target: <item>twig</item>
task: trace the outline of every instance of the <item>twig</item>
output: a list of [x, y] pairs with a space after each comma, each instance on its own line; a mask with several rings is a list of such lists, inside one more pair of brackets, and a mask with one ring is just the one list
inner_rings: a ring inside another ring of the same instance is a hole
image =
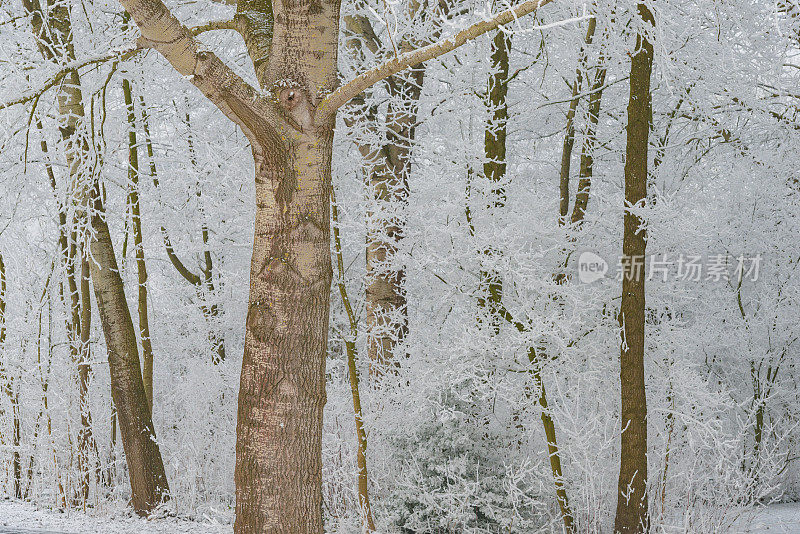
[[6, 102], [0, 103], [0, 110], [19, 104], [26, 103], [32, 100], [37, 100], [45, 92], [56, 85], [70, 72], [86, 66], [102, 63], [111, 60], [124, 61], [132, 57], [144, 49], [136, 46], [135, 48], [119, 51], [112, 52], [104, 55], [74, 61], [66, 64], [46, 81], [39, 89]]

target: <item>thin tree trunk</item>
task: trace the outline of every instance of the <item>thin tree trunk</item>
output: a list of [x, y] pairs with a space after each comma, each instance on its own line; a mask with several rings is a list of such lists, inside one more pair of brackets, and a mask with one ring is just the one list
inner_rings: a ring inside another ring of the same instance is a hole
[[530, 348], [528, 354], [530, 362], [533, 366], [532, 375], [538, 392], [538, 400], [541, 411], [540, 416], [547, 441], [549, 461], [556, 489], [556, 496], [561, 514], [565, 532], [571, 534], [575, 533], [574, 517], [570, 507], [566, 489], [564, 485], [562, 465], [556, 436], [555, 425], [551, 415], [544, 385], [541, 375], [540, 365], [534, 348]]
[[600, 53], [599, 66], [592, 84], [587, 109], [580, 162], [579, 181], [571, 218], [572, 225], [578, 226], [582, 224], [588, 204], [593, 175], [594, 159], [594, 153], [597, 143], [596, 134], [598, 125], [603, 89], [606, 77], [605, 56]]
[[[630, 209], [641, 205], [647, 196], [647, 167], [650, 107], [651, 100], [650, 89], [653, 55], [653, 46], [648, 35], [639, 32], [631, 66], [625, 173], [625, 203], [623, 253], [627, 266], [627, 272], [623, 273], [621, 306], [619, 318], [622, 335], [620, 370], [621, 394], [621, 455], [615, 524], [615, 532], [623, 534], [649, 532], [647, 485], [647, 416], [644, 359], [645, 325], [645, 292], [643, 266], [646, 244], [646, 235], [641, 218], [633, 214]], [[638, 5], [639, 16], [650, 26], [654, 25], [653, 15], [644, 3]], [[636, 262], [643, 262], [640, 270], [635, 267]]]
[[[67, 147], [66, 154], [73, 198], [78, 205], [79, 216], [85, 216], [90, 204], [95, 209], [88, 218], [92, 229], [90, 271], [107, 346], [113, 399], [118, 413], [123, 443], [129, 468], [133, 505], [138, 514], [146, 514], [166, 498], [168, 490], [163, 464], [157, 444], [143, 384], [135, 335], [115, 257], [101, 198], [101, 186], [96, 179], [93, 184], [85, 167], [94, 165], [87, 142], [80, 137], [78, 130], [85, 117], [80, 79], [77, 70], [71, 70], [66, 76], [58, 99], [60, 115], [62, 119], [61, 135]], [[72, 41], [72, 28], [68, 6], [62, 4], [42, 7], [38, 0], [25, 0], [25, 7], [32, 16], [32, 23], [41, 53], [45, 58], [57, 63], [73, 62], [75, 57]]]
[[[80, 357], [78, 366], [79, 384], [79, 399], [81, 415], [81, 430], [79, 436], [79, 454], [83, 456], [83, 464], [84, 468], [82, 484], [82, 493], [84, 506], [89, 497], [89, 489], [90, 471], [89, 467], [91, 450], [97, 453], [97, 445], [92, 432], [91, 412], [89, 405], [88, 392], [91, 368], [90, 364], [91, 354], [90, 342], [91, 320], [91, 312], [89, 260], [82, 245], [80, 258], [81, 263], [80, 298]], [[96, 483], [99, 479], [99, 465], [95, 464], [95, 475]]]
[[[554, 422], [551, 416], [545, 388], [541, 373], [541, 367], [542, 363], [534, 347], [529, 347], [528, 356], [531, 374], [538, 393], [538, 401], [541, 411], [541, 419], [548, 447], [548, 456], [556, 490], [556, 499], [559, 505], [565, 532], [571, 534], [575, 533], [574, 516], [570, 506], [566, 490]], [[524, 324], [516, 320], [501, 302], [498, 308], [498, 314], [515, 327], [521, 333], [527, 330]], [[530, 389], [526, 389], [526, 396], [530, 397]]]
[[563, 225], [566, 221], [569, 208], [569, 187], [571, 163], [575, 137], [575, 129], [574, 120], [579, 100], [579, 94], [582, 88], [583, 76], [586, 69], [586, 47], [591, 46], [596, 26], [596, 20], [593, 16], [589, 21], [584, 43], [580, 48], [578, 56], [578, 63], [572, 88], [572, 95], [566, 117], [567, 123], [565, 137], [563, 142], [560, 172], [560, 185], [559, 224]]
[[[19, 449], [20, 445], [20, 422], [19, 399], [14, 386], [13, 379], [3, 363], [7, 359], [3, 357], [0, 361], [0, 386], [8, 398], [12, 409], [12, 435], [11, 439], [12, 451], [12, 496], [16, 499], [22, 499], [21, 470], [21, 465]], [[6, 294], [7, 289], [6, 270], [2, 255], [0, 253], [0, 349], [5, 357], [7, 329], [6, 320], [6, 313], [7, 309]]]
[[[493, 38], [491, 50], [491, 69], [488, 84], [488, 95], [487, 104], [490, 114], [490, 119], [485, 128], [484, 143], [484, 175], [492, 184], [490, 209], [504, 206], [506, 198], [503, 183], [506, 175], [507, 163], [506, 155], [507, 147], [506, 143], [508, 116], [507, 95], [508, 91], [510, 38], [505, 32], [498, 30]], [[548, 455], [556, 489], [556, 499], [559, 505], [565, 530], [568, 534], [574, 532], [574, 521], [563, 480], [563, 475], [554, 422], [550, 413], [544, 385], [541, 375], [540, 366], [535, 349], [530, 347], [528, 354], [532, 369], [531, 373], [537, 390], [543, 428], [548, 446]], [[497, 321], [502, 318], [511, 323], [522, 333], [526, 330], [525, 326], [514, 319], [502, 303], [503, 283], [496, 273], [483, 270], [480, 276], [484, 296], [479, 299], [479, 306], [488, 307], [492, 320], [492, 329], [496, 333], [499, 327]]]
[[[83, 287], [88, 281], [81, 280], [80, 291], [76, 282], [75, 269], [77, 259], [77, 220], [73, 220], [73, 231], [67, 229], [66, 207], [59, 202], [58, 222], [59, 226], [59, 241], [68, 290], [70, 294], [69, 308], [71, 312], [67, 315], [66, 324], [72, 358], [77, 365], [79, 389], [79, 406], [81, 422], [78, 443], [78, 470], [81, 475], [80, 490], [79, 495], [84, 507], [89, 497], [90, 450], [96, 448], [91, 427], [91, 418], [88, 402], [89, 372], [88, 355], [84, 353], [87, 347], [84, 341], [84, 335], [88, 343], [88, 332], [84, 333], [84, 314], [92, 311], [84, 309], [88, 302], [82, 298]], [[47, 174], [54, 194], [57, 187], [55, 175], [49, 159], [45, 164]], [[48, 158], [49, 150], [46, 140], [42, 137], [40, 144], [43, 155]], [[84, 254], [83, 246], [80, 246], [80, 258], [83, 277], [83, 269], [88, 267]], [[40, 121], [37, 121], [37, 127], [41, 134], [43, 129]], [[84, 276], [88, 277], [88, 270]]]
[[[79, 408], [82, 423], [79, 433], [77, 462], [80, 475], [80, 487], [79, 492], [80, 500], [85, 506], [89, 493], [88, 446], [91, 442], [91, 429], [89, 419], [84, 412], [89, 406], [84, 402], [88, 389], [84, 392], [84, 387], [88, 388], [88, 373], [84, 384], [81, 366], [81, 340], [82, 336], [81, 325], [81, 306], [80, 297], [75, 275], [75, 267], [77, 247], [77, 231], [75, 227], [77, 221], [73, 220], [73, 228], [71, 232], [67, 226], [66, 206], [58, 201], [59, 209], [58, 215], [59, 237], [59, 244], [69, 295], [69, 302], [64, 302], [70, 310], [65, 319], [72, 359], [76, 363], [78, 371], [79, 393]], [[56, 193], [57, 183], [51, 163], [46, 159], [45, 166], [52, 190]], [[42, 137], [40, 147], [45, 158], [49, 157], [49, 149], [46, 140]], [[43, 134], [42, 122], [37, 120], [37, 129]]]
[[[14, 392], [13, 380], [3, 364], [4, 358], [0, 361], [0, 385], [10, 402], [12, 410], [12, 496], [17, 499], [22, 499], [21, 482], [21, 467], [19, 451], [20, 441], [20, 424], [18, 399]], [[0, 253], [0, 349], [5, 355], [6, 329], [6, 270], [2, 255]]]
[[[224, 338], [216, 332], [216, 326], [215, 322], [219, 314], [219, 304], [215, 302], [210, 305], [202, 304], [202, 310], [209, 324], [209, 330], [208, 339], [216, 356], [213, 363], [218, 363], [225, 359], [225, 347]], [[204, 214], [201, 210], [201, 235], [204, 247], [204, 265], [202, 269], [202, 280], [206, 298], [214, 296], [214, 287], [213, 264], [211, 252], [208, 246], [209, 231]], [[188, 108], [184, 119], [187, 127], [187, 142], [192, 166], [195, 172], [198, 172], [197, 157], [194, 147], [189, 113]], [[202, 194], [198, 184], [196, 195], [199, 199]], [[152, 151], [152, 143], [148, 142], [148, 150]], [[152, 166], [155, 162], [151, 154], [150, 159]]]
[[[204, 221], [201, 229], [204, 247], [204, 259], [205, 265], [202, 269], [202, 276], [194, 273], [182, 262], [175, 252], [170, 240], [166, 227], [162, 226], [160, 230], [167, 255], [171, 263], [183, 278], [195, 286], [198, 297], [202, 301], [214, 293], [213, 268], [211, 253], [207, 246], [208, 242], [208, 228]], [[225, 359], [225, 348], [224, 337], [215, 331], [215, 321], [219, 314], [219, 306], [216, 302], [209, 305], [200, 303], [200, 308], [209, 326], [208, 338], [214, 353], [211, 361], [216, 364]], [[146, 105], [143, 96], [139, 96], [146, 150], [148, 155], [150, 176], [156, 189], [159, 185]], [[190, 134], [188, 139], [192, 164], [196, 168], [196, 159]], [[186, 119], [187, 128], [191, 129], [187, 112]], [[199, 189], [197, 195], [201, 195]]]
[[369, 499], [368, 486], [367, 457], [367, 439], [363, 424], [362, 411], [359, 388], [359, 376], [357, 366], [357, 352], [356, 341], [358, 334], [358, 324], [347, 291], [344, 277], [345, 273], [341, 241], [339, 233], [339, 225], [338, 210], [333, 189], [331, 189], [331, 202], [334, 243], [338, 275], [337, 283], [348, 318], [350, 329], [350, 339], [345, 339], [345, 345], [347, 357], [349, 377], [354, 408], [357, 445], [358, 487], [359, 503], [363, 519], [363, 529], [368, 532], [373, 532], [375, 528]]
[[153, 353], [150, 335], [148, 313], [147, 272], [142, 241], [142, 234], [139, 193], [139, 165], [135, 115], [130, 82], [127, 78], [123, 78], [122, 85], [128, 120], [129, 162], [128, 170], [129, 188], [128, 203], [131, 210], [138, 283], [138, 318], [140, 339], [142, 348], [142, 374], [148, 406], [151, 413], [153, 409]]

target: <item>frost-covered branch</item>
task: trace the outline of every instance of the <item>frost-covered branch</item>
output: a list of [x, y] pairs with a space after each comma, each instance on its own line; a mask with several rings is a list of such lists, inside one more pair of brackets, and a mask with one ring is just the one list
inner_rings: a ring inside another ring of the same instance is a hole
[[156, 49], [181, 74], [186, 77], [230, 119], [242, 128], [251, 141], [256, 138], [263, 139], [269, 135], [270, 125], [277, 124], [279, 115], [273, 102], [246, 82], [212, 52], [205, 49], [188, 28], [175, 17], [161, 0], [122, 0], [123, 5], [141, 30], [140, 46]]
[[196, 36], [209, 31], [228, 30], [234, 30], [238, 31], [238, 27], [235, 21], [231, 19], [232, 20], [217, 21], [213, 21], [197, 26], [190, 28], [190, 31], [193, 36]]
[[321, 123], [329, 119], [336, 110], [354, 97], [381, 80], [424, 62], [450, 52], [470, 41], [486, 33], [499, 27], [510, 23], [519, 18], [534, 12], [539, 8], [553, 0], [528, 0], [510, 9], [506, 10], [487, 20], [483, 20], [472, 25], [450, 37], [421, 48], [400, 55], [362, 74], [341, 87], [326, 97], [319, 107], [317, 122]]
[[60, 82], [67, 74], [78, 69], [91, 65], [103, 63], [111, 60], [122, 61], [128, 60], [143, 49], [139, 47], [129, 49], [114, 51], [106, 54], [74, 61], [64, 65], [45, 82], [42, 86], [35, 90], [0, 104], [0, 110], [19, 104], [27, 103], [38, 98], [48, 90]]

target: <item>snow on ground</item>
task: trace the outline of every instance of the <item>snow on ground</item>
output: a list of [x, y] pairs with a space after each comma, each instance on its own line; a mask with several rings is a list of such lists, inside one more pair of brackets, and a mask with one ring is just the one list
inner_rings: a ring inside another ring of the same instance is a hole
[[181, 534], [185, 533], [198, 534], [232, 534], [232, 526], [210, 521], [191, 521], [180, 518], [162, 518], [148, 520], [128, 515], [121, 510], [115, 517], [88, 514], [72, 511], [65, 513], [37, 508], [32, 504], [9, 501], [0, 502], [0, 534]]
[[740, 531], [743, 534], [800, 534], [800, 503], [782, 503], [769, 505], [754, 511], [752, 518], [748, 523], [746, 528]]
[[[64, 513], [43, 509], [37, 509], [34, 505], [10, 501], [0, 502], [0, 534], [181, 534], [185, 533], [198, 534], [231, 534], [233, 526], [212, 521], [192, 521], [180, 518], [162, 518], [148, 520], [129, 515], [123, 511], [118, 511], [116, 516], [111, 515], [103, 516], [74, 512]], [[800, 503], [772, 504], [756, 510], [752, 514], [739, 521], [740, 527], [735, 530], [739, 534], [800, 534]]]

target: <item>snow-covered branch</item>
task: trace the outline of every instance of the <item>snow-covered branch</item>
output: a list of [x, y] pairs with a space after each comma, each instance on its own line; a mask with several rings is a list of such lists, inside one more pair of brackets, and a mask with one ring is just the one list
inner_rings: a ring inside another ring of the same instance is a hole
[[362, 74], [341, 87], [326, 97], [319, 107], [317, 122], [321, 123], [329, 119], [336, 110], [354, 97], [381, 80], [424, 62], [450, 52], [470, 41], [501, 26], [508, 24], [521, 17], [532, 13], [553, 0], [528, 0], [518, 5], [504, 11], [489, 19], [478, 22], [462, 30], [450, 37], [421, 48], [400, 55]]
[[30, 102], [38, 98], [48, 90], [60, 82], [65, 76], [71, 72], [90, 65], [94, 65], [113, 60], [118, 61], [124, 61], [131, 58], [143, 49], [138, 47], [128, 49], [113, 51], [103, 55], [86, 58], [78, 60], [65, 64], [56, 72], [40, 87], [10, 100], [0, 103], [0, 110], [19, 104]]

